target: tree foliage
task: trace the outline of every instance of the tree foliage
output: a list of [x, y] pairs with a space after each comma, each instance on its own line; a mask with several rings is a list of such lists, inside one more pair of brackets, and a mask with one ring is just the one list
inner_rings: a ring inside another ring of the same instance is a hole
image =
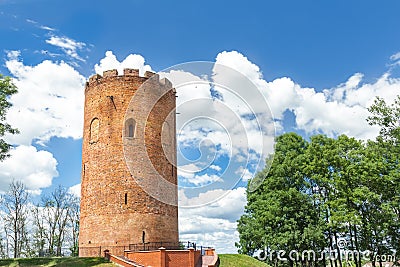
[[[400, 97], [390, 106], [381, 98], [376, 99], [374, 105], [369, 108], [371, 115], [368, 119], [369, 124], [381, 126], [380, 133], [376, 140], [364, 142], [344, 135], [333, 138], [322, 135], [312, 136], [308, 142], [295, 133], [288, 133], [277, 137], [273, 163], [269, 158], [266, 165], [271, 167], [268, 173], [267, 168], [256, 175], [253, 180], [264, 180], [257, 190], [247, 190], [247, 204], [244, 213], [237, 223], [241, 241], [237, 244], [240, 253], [252, 255], [257, 250], [263, 249], [267, 252], [283, 250], [287, 253], [292, 250], [300, 252], [310, 250], [318, 252], [329, 251], [341, 255], [342, 250], [371, 251], [370, 259], [374, 265], [383, 263], [373, 255], [392, 255], [394, 250], [400, 253], [400, 172], [399, 163], [400, 143]], [[288, 264], [322, 265], [329, 264], [336, 267], [346, 265], [342, 258], [338, 256], [338, 260], [328, 259], [310, 262], [303, 259], [288, 260]], [[361, 267], [361, 261], [354, 257], [354, 265]], [[286, 264], [275, 260], [271, 264]]]
[[8, 152], [11, 146], [2, 138], [7, 133], [14, 134], [18, 133], [18, 130], [14, 128], [9, 124], [5, 122], [6, 118], [7, 111], [12, 105], [9, 100], [10, 96], [17, 93], [17, 88], [12, 82], [11, 77], [5, 77], [0, 74], [0, 161], [7, 157], [9, 155]]

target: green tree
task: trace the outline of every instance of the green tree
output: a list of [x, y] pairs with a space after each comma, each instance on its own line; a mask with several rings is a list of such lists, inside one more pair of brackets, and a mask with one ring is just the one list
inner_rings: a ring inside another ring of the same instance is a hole
[[9, 124], [5, 122], [6, 116], [7, 111], [12, 105], [9, 100], [10, 96], [17, 93], [17, 88], [13, 83], [10, 77], [5, 77], [0, 74], [0, 161], [7, 157], [9, 155], [8, 152], [11, 146], [7, 143], [5, 141], [2, 137], [7, 133], [15, 134], [18, 133], [18, 129], [12, 128]]
[[[334, 171], [333, 164], [335, 160], [335, 144], [334, 140], [323, 135], [311, 136], [311, 141], [307, 148], [305, 160], [303, 166], [303, 170], [309, 181], [313, 200], [314, 207], [317, 211], [318, 215], [324, 222], [324, 233], [325, 239], [330, 250], [334, 251], [337, 247], [336, 238], [340, 230], [340, 225], [336, 224], [336, 222], [332, 221], [332, 214], [337, 207], [332, 202], [335, 198], [336, 189], [334, 185]], [[337, 265], [336, 260], [334, 263], [331, 259], [331, 266]]]
[[[351, 250], [360, 251], [368, 250], [372, 252], [370, 259], [375, 267], [376, 255], [389, 255], [395, 250], [398, 258], [400, 254], [400, 158], [400, 96], [390, 105], [378, 97], [369, 109], [371, 115], [368, 119], [369, 124], [380, 126], [380, 133], [376, 140], [364, 142], [344, 135], [333, 138], [322, 135], [311, 136], [308, 142], [296, 134], [288, 133], [277, 137], [274, 157], [269, 157], [265, 169], [257, 174], [248, 185], [246, 210], [238, 222], [240, 241], [237, 245], [240, 253], [252, 254], [258, 249], [264, 248], [268, 252], [279, 250], [289, 251], [293, 250], [300, 251], [310, 250], [319, 251], [327, 249], [335, 253], [338, 260], [330, 258], [321, 262], [325, 265], [329, 259], [331, 266], [344, 266], [343, 252]], [[303, 259], [299, 262], [304, 266], [318, 265], [318, 262], [308, 262]], [[355, 253], [353, 259], [356, 266], [361, 267], [361, 262]], [[296, 260], [289, 265], [300, 263]], [[379, 266], [382, 267], [382, 263], [379, 259]], [[275, 261], [270, 263], [279, 264]]]
[[243, 216], [238, 222], [238, 229], [240, 236], [240, 241], [238, 245], [240, 252], [251, 254], [258, 249], [265, 249], [270, 252], [284, 250], [290, 265], [302, 263], [300, 258], [293, 260], [287, 256], [291, 250], [302, 251], [310, 250], [321, 251], [324, 246], [323, 224], [314, 208], [314, 202], [310, 193], [311, 189], [302, 169], [307, 142], [297, 134], [289, 133], [277, 137], [274, 158], [269, 173], [265, 170], [254, 177], [259, 180], [261, 175], [266, 177], [258, 189], [252, 192], [247, 192], [248, 203]]
[[398, 95], [394, 102], [390, 105], [386, 103], [384, 99], [377, 97], [376, 98], [373, 105], [370, 107], [368, 109], [371, 114], [367, 119], [368, 123], [371, 125], [376, 125], [380, 126], [380, 134], [377, 140], [380, 141], [385, 141], [390, 144], [394, 145], [395, 148], [399, 149], [400, 135], [400, 95]]
[[[400, 167], [399, 163], [400, 145], [400, 96], [397, 96], [394, 102], [389, 105], [381, 98], [377, 97], [369, 110], [371, 114], [367, 120], [371, 125], [376, 125], [380, 127], [380, 133], [375, 142], [369, 142], [369, 149], [373, 151], [375, 165], [378, 170], [375, 176], [380, 183], [374, 183], [376, 188], [380, 188], [381, 195], [377, 193], [375, 197], [376, 202], [379, 201], [380, 205], [380, 209], [383, 213], [382, 223], [384, 223], [384, 228], [378, 232], [382, 236], [387, 238], [377, 238], [381, 242], [376, 244], [376, 250], [385, 248], [382, 243], [387, 242], [391, 246], [390, 248], [395, 249], [398, 257], [400, 256]], [[372, 229], [374, 233], [376, 229]]]

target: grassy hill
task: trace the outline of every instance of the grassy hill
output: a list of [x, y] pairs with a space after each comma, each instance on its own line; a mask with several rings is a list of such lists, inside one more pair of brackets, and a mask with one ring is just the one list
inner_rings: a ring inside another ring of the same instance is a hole
[[269, 265], [259, 261], [258, 260], [246, 255], [236, 254], [219, 254], [220, 260], [220, 267], [268, 267]]
[[93, 266], [100, 267], [114, 267], [117, 266], [109, 262], [103, 258], [84, 258], [68, 257], [63, 258], [34, 258], [18, 259], [14, 259], [0, 260], [0, 266], [18, 267], [27, 266], [48, 267], [52, 266], [69, 267], [89, 267]]
[[[86, 258], [66, 257], [64, 258], [41, 258], [19, 259], [14, 259], [0, 260], [0, 266], [19, 267], [29, 266], [44, 267], [58, 266], [63, 267], [103, 267], [113, 267], [117, 266], [109, 262], [102, 258]], [[257, 260], [251, 257], [245, 255], [233, 254], [219, 254], [220, 258], [220, 267], [268, 267], [268, 265]]]

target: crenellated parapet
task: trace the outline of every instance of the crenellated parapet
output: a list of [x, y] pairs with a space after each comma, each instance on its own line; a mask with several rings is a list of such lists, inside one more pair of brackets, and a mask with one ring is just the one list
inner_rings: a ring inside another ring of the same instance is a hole
[[135, 69], [125, 68], [122, 75], [119, 75], [118, 70], [116, 69], [109, 70], [103, 71], [103, 75], [96, 74], [91, 76], [86, 84], [85, 92], [87, 92], [90, 88], [98, 86], [98, 85], [116, 80], [130, 80], [128, 81], [136, 80], [140, 83], [143, 83], [147, 80], [151, 80], [149, 81], [154, 84], [156, 81], [159, 83], [158, 87], [162, 87], [164, 91], [172, 88], [172, 83], [166, 78], [160, 78], [158, 74], [150, 71], [146, 71], [143, 76], [139, 76], [139, 70]]

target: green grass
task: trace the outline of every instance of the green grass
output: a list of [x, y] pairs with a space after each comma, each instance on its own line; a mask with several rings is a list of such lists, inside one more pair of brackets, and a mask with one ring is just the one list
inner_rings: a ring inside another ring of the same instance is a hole
[[237, 254], [218, 254], [218, 255], [220, 259], [220, 267], [269, 267], [269, 265], [249, 256], [245, 255]]
[[62, 258], [34, 258], [18, 259], [14, 259], [0, 260], [0, 266], [8, 266], [13, 267], [22, 266], [36, 266], [47, 267], [54, 266], [67, 267], [71, 266], [76, 267], [88, 267], [92, 266], [101, 267], [114, 267], [117, 266], [109, 262], [103, 258], [89, 258], [67, 257]]
[[[89, 258], [67, 257], [62, 258], [40, 258], [18, 259], [14, 259], [0, 260], [0, 266], [7, 266], [11, 267], [24, 266], [48, 267], [52, 266], [69, 267], [89, 267], [93, 266], [100, 267], [113, 267], [117, 266], [109, 262], [103, 258]], [[220, 267], [269, 267], [268, 265], [253, 258], [245, 255], [235, 254], [219, 254], [220, 260]]]

